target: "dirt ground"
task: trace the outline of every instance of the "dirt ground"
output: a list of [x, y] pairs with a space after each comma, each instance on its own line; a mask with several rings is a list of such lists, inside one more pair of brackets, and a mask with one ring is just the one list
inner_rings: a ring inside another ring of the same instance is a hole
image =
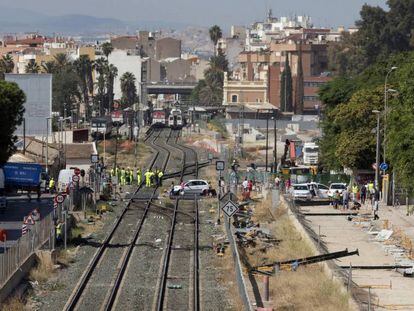
[[[343, 292], [340, 285], [329, 278], [323, 271], [319, 264], [301, 267], [296, 271], [280, 271], [270, 278], [269, 284], [270, 294], [270, 301], [256, 301], [258, 306], [271, 307], [275, 310], [351, 310], [348, 302], [350, 297]], [[269, 230], [271, 235], [280, 242], [271, 247], [265, 243], [258, 242], [254, 247], [252, 246], [242, 248], [241, 253], [245, 255], [250, 266], [258, 266], [279, 261], [301, 258], [314, 255], [310, 246], [307, 241], [303, 239], [290, 220], [285, 207], [281, 205], [273, 216], [269, 209], [271, 202], [270, 196], [266, 199], [255, 199], [251, 205], [253, 210], [252, 220], [256, 223], [260, 223], [260, 227]], [[251, 277], [258, 286], [258, 290], [263, 294], [263, 276], [254, 273]]]

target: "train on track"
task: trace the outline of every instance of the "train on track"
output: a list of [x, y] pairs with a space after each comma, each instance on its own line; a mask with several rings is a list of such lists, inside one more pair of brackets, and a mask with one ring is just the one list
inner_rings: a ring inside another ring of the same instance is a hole
[[106, 138], [110, 136], [112, 131], [113, 125], [112, 120], [110, 116], [99, 116], [101, 117], [96, 117], [91, 119], [91, 136], [94, 138], [101, 138], [105, 137]]
[[182, 127], [186, 124], [185, 119], [181, 110], [177, 108], [174, 108], [170, 110], [161, 108], [155, 108], [152, 113], [151, 116], [151, 126], [154, 127], [169, 127], [173, 129], [182, 129]]
[[154, 108], [153, 112], [152, 113], [152, 123], [151, 123], [153, 127], [165, 127], [167, 123], [167, 119], [166, 117], [167, 113], [165, 109], [161, 108]]
[[183, 120], [183, 116], [181, 110], [175, 108], [171, 110], [171, 111], [168, 118], [168, 126], [173, 129], [182, 129], [182, 128], [184, 124]]

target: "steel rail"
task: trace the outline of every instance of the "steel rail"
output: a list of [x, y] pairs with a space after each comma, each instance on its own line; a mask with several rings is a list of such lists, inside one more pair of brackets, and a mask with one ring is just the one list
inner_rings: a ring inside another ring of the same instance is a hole
[[[130, 199], [121, 213], [118, 217], [115, 223], [110, 232], [107, 236], [89, 264], [87, 269], [83, 275], [75, 290], [64, 307], [64, 310], [74, 310], [79, 301], [81, 297], [99, 262], [118, 228], [130, 205], [133, 200]], [[153, 144], [159, 137], [162, 131], [154, 131], [152, 130], [147, 132], [148, 135], [144, 141], [148, 141], [154, 133], [156, 134], [152, 142]], [[154, 156], [150, 164], [150, 168], [154, 165], [159, 155], [159, 150]], [[143, 188], [144, 182], [142, 181], [138, 187], [134, 194], [135, 195]]]
[[[104, 310], [108, 311], [112, 309], [117, 297], [120, 286], [121, 288], [121, 283], [124, 277], [128, 264], [137, 241], [142, 229], [143, 224], [149, 211], [151, 204], [151, 200], [152, 201], [157, 191], [158, 187], [157, 185], [153, 191], [151, 197], [147, 203], [142, 217], [138, 223], [137, 228], [134, 235], [132, 240], [128, 248], [127, 253], [123, 259], [121, 266], [116, 278], [114, 286], [113, 286], [109, 297], [106, 303]], [[168, 149], [163, 147], [159, 145], [155, 145], [166, 152], [166, 158], [163, 164], [163, 171], [166, 169], [171, 153]], [[168, 142], [171, 136], [171, 130], [166, 141]]]
[[[172, 248], [172, 244], [174, 237], [176, 221], [176, 217], [179, 212], [178, 210], [180, 199], [176, 199], [173, 217], [171, 221], [172, 223], [168, 238], [166, 253], [164, 257], [160, 284], [158, 292], [156, 309], [159, 311], [163, 310], [166, 291], [167, 281], [170, 262]], [[193, 251], [194, 249], [193, 272], [193, 310], [199, 310], [199, 250], [199, 233], [198, 204], [197, 197], [194, 196], [195, 217], [194, 226], [194, 244]], [[187, 154], [185, 150], [191, 150], [195, 156], [196, 169], [195, 170], [195, 176], [198, 177], [198, 168], [197, 153], [192, 148], [184, 147], [178, 144], [179, 131], [176, 140], [176, 145], [178, 145], [182, 148], [178, 148], [183, 152], [182, 168], [180, 178], [181, 183], [185, 175], [185, 171], [188, 166], [186, 164]]]

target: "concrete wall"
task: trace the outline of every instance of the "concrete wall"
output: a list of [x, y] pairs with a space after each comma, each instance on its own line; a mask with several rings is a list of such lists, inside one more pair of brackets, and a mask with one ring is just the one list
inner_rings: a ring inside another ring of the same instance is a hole
[[170, 82], [191, 81], [195, 81], [195, 77], [190, 78], [191, 72], [191, 62], [187, 60], [179, 59], [177, 60], [163, 63], [164, 68], [165, 66], [166, 74], [166, 79]]
[[142, 62], [142, 58], [138, 55], [128, 55], [127, 51], [119, 50], [114, 50], [109, 56], [109, 63], [117, 67], [118, 71], [118, 75], [115, 79], [114, 84], [114, 99], [121, 99], [122, 95], [120, 83], [120, 79], [124, 73], [129, 72], [133, 73], [136, 79], [136, 85], [138, 96], [140, 93], [141, 70]]
[[[6, 81], [15, 82], [26, 95], [26, 103], [24, 104], [25, 110], [24, 116], [26, 125], [26, 135], [31, 136], [42, 136], [46, 134], [46, 126], [47, 128], [46, 118], [51, 116], [52, 108], [52, 74], [6, 74], [5, 77]], [[17, 128], [15, 135], [23, 135], [23, 125]], [[49, 135], [51, 132], [51, 125], [49, 122]]]
[[180, 58], [181, 56], [181, 40], [179, 40], [172, 38], [166, 37], [168, 38], [164, 38], [156, 40], [155, 47], [155, 58], [158, 60], [162, 60], [168, 58]]

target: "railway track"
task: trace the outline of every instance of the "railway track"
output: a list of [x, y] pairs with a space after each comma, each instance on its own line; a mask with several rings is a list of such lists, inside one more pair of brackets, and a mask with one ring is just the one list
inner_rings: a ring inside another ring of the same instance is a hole
[[[109, 234], [98, 250], [74, 291], [64, 309], [69, 310], [128, 310], [132, 309], [147, 310], [178, 310], [199, 309], [198, 212], [197, 200], [191, 201], [176, 200], [174, 206], [162, 206], [156, 202], [158, 188], [144, 188], [144, 182], [139, 186], [118, 218]], [[168, 165], [172, 170], [180, 165], [171, 161], [171, 155], [176, 153], [178, 149], [182, 154], [180, 182], [188, 174], [198, 177], [197, 153], [193, 150], [178, 144], [179, 131], [155, 129], [149, 132], [146, 141], [156, 152], [148, 168], [159, 168], [165, 171]], [[180, 285], [172, 286], [171, 280], [180, 280]], [[172, 290], [177, 286], [183, 289], [179, 292]], [[192, 162], [192, 172], [188, 164], [188, 160]]]
[[[120, 286], [117, 284], [120, 274], [123, 273], [123, 263], [119, 269], [119, 264], [124, 262], [128, 254], [129, 250], [128, 246], [133, 245], [133, 240], [139, 232], [147, 213], [147, 208], [142, 209], [142, 203], [136, 205], [131, 199], [121, 213], [108, 235], [100, 246], [68, 301], [64, 308], [66, 310], [90, 310], [109, 305], [115, 287]], [[157, 151], [154, 156], [149, 166], [151, 168], [156, 166], [165, 167], [170, 155], [169, 152], [163, 153], [163, 150], [156, 144], [157, 140], [162, 139], [168, 140], [172, 132], [158, 131], [155, 130], [150, 132], [145, 140]], [[135, 191], [134, 196], [140, 195], [153, 197], [156, 193], [156, 188], [145, 188], [143, 181]], [[117, 276], [115, 280], [113, 276]]]
[[[200, 310], [199, 287], [199, 235], [198, 201], [196, 195], [193, 201], [183, 200], [176, 199], [173, 216], [171, 220], [171, 228], [168, 237], [166, 252], [164, 256], [161, 274], [161, 280], [158, 291], [156, 310]], [[181, 150], [183, 156], [180, 182], [182, 182], [185, 175], [193, 175], [196, 179], [198, 176], [198, 164], [197, 153], [192, 149], [178, 143], [181, 132], [177, 131], [173, 133], [174, 147]], [[193, 214], [193, 218], [188, 216]]]

